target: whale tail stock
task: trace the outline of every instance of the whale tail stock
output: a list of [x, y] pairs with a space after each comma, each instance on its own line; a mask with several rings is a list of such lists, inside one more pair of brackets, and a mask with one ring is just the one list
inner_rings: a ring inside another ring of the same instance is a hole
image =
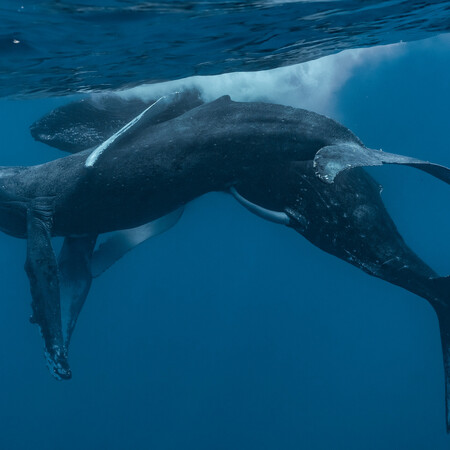
[[439, 323], [445, 376], [445, 399], [446, 417], [447, 433], [450, 433], [450, 276], [442, 277], [430, 279], [430, 292], [432, 295], [427, 299], [432, 305], [437, 315]]
[[[333, 183], [337, 175], [345, 173], [348, 169], [352, 169], [357, 167], [374, 166], [386, 164], [393, 164], [406, 165], [424, 171], [450, 185], [450, 169], [444, 166], [408, 157], [365, 148], [357, 145], [342, 144], [322, 148], [315, 156], [313, 165], [317, 176], [326, 183]], [[413, 292], [429, 301], [437, 315], [439, 323], [445, 375], [445, 400], [447, 432], [450, 433], [450, 276], [444, 277], [423, 277], [416, 275], [424, 273], [420, 270], [407, 276], [390, 278], [393, 273], [381, 277]], [[407, 265], [401, 268], [403, 272], [408, 272]], [[379, 276], [376, 272], [372, 274]]]
[[[321, 189], [317, 183], [313, 181], [315, 197], [325, 201], [328, 206], [318, 212], [316, 203], [310, 201], [307, 209], [292, 208], [285, 210], [293, 220], [294, 228], [312, 242], [328, 252], [354, 265], [369, 274], [401, 287], [427, 300], [436, 312], [439, 323], [444, 366], [445, 386], [445, 404], [447, 432], [450, 433], [450, 276], [440, 277], [407, 246], [385, 208], [379, 193], [379, 186], [361, 168], [343, 172], [334, 184], [321, 183], [323, 187], [331, 187]], [[326, 222], [311, 228], [304, 223], [324, 221]], [[326, 235], [334, 237], [327, 239]]]
[[416, 274], [411, 274], [407, 277], [415, 276], [415, 280], [407, 283], [393, 282], [415, 293], [428, 301], [436, 313], [439, 325], [441, 343], [443, 359], [444, 375], [445, 399], [446, 431], [450, 434], [450, 276], [426, 278], [422, 278]]
[[[350, 170], [343, 170], [333, 182], [323, 182], [317, 174], [317, 168], [312, 161], [298, 161], [252, 173], [249, 179], [236, 185], [233, 195], [250, 211], [268, 220], [286, 224], [321, 249], [353, 265], [371, 275], [403, 288], [427, 300], [437, 313], [440, 327], [445, 373], [445, 395], [447, 430], [450, 431], [450, 277], [440, 277], [407, 246], [383, 204], [380, 194], [381, 186], [360, 167], [354, 167]], [[273, 220], [283, 213], [289, 218], [287, 223]]]

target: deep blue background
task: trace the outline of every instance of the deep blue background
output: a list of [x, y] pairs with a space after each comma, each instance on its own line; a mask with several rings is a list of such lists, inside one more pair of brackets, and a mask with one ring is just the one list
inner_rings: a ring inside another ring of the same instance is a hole
[[[260, 449], [448, 449], [450, 440], [445, 432], [443, 371], [437, 321], [426, 301], [364, 273], [314, 247], [294, 231], [255, 218], [226, 194], [210, 194], [190, 204], [177, 227], [135, 249], [94, 283], [73, 338], [71, 350], [72, 381], [56, 383], [45, 368], [38, 329], [27, 322], [31, 311], [29, 288], [23, 266], [25, 258], [25, 242], [1, 235], [0, 279], [2, 296], [0, 304], [0, 448], [9, 450], [136, 449]], [[378, 65], [361, 67], [336, 97], [336, 118], [357, 133], [367, 145], [450, 165], [449, 125], [450, 121], [449, 46], [434, 44], [411, 44], [398, 57]], [[416, 170], [385, 166], [371, 171], [384, 186], [383, 197], [404, 237], [419, 254], [442, 274], [450, 274], [449, 255], [450, 195], [448, 186]], [[27, 130], [32, 121], [65, 100], [1, 101], [1, 163], [5, 165], [38, 163], [62, 155], [55, 150], [33, 142]]]

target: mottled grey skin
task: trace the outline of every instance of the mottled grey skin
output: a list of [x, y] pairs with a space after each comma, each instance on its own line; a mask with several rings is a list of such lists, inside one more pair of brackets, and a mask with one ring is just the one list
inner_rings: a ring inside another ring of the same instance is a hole
[[[238, 103], [230, 101], [228, 97], [223, 97], [214, 102], [202, 105], [173, 120], [139, 130], [107, 150], [99, 159], [93, 168], [85, 168], [85, 162], [90, 150], [78, 153], [41, 165], [24, 168], [13, 175], [3, 178], [4, 188], [11, 197], [27, 199], [38, 197], [52, 197], [54, 207], [52, 236], [98, 234], [114, 230], [134, 227], [162, 216], [206, 192], [223, 190], [252, 173], [258, 165], [276, 165], [283, 162], [312, 160], [319, 149], [337, 142], [353, 142], [361, 144], [358, 138], [346, 128], [331, 119], [308, 111], [276, 105], [267, 106], [263, 103]], [[26, 221], [24, 217], [8, 226], [11, 217], [0, 217], [0, 227], [7, 233], [22, 237], [26, 237]]]
[[[226, 191], [232, 187], [242, 196], [255, 205], [285, 215], [287, 224], [320, 248], [352, 264], [368, 273], [400, 286], [428, 300], [439, 315], [446, 377], [447, 424], [449, 420], [448, 404], [450, 396], [450, 279], [441, 278], [412, 252], [402, 239], [382, 203], [378, 185], [360, 166], [390, 163], [411, 165], [426, 171], [450, 183], [450, 170], [433, 164], [367, 149], [351, 131], [331, 119], [305, 110], [261, 103], [237, 103], [223, 97], [213, 102], [199, 106], [196, 102], [161, 121], [146, 117], [107, 147], [91, 168], [85, 165], [90, 149], [38, 166], [22, 168], [5, 168], [1, 171], [0, 212], [0, 228], [11, 235], [28, 239], [27, 267], [33, 298], [33, 320], [39, 324], [45, 340], [47, 359], [57, 377], [70, 378], [67, 351], [72, 331], [91, 284], [91, 258], [95, 257], [95, 241], [98, 235], [106, 232], [137, 227], [171, 213], [197, 197], [211, 191]], [[51, 248], [50, 236], [65, 236], [65, 242], [58, 261]], [[47, 135], [48, 121], [44, 118], [32, 133]], [[61, 323], [61, 309], [69, 311]], [[62, 138], [61, 147], [72, 148]], [[78, 142], [73, 151], [81, 149]]]

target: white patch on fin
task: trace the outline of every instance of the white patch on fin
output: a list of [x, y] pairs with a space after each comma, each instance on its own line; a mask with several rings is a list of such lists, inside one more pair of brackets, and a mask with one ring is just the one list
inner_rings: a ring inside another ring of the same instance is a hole
[[323, 147], [316, 153], [313, 163], [316, 174], [321, 180], [329, 184], [333, 183], [337, 175], [342, 172], [354, 168], [359, 167], [380, 166], [386, 164], [390, 164], [405, 165], [419, 169], [449, 184], [450, 184], [450, 169], [444, 166], [401, 155], [384, 152], [380, 150], [370, 149], [354, 143], [342, 143]]
[[121, 136], [138, 123], [146, 113], [156, 105], [162, 101], [167, 99], [172, 96], [178, 94], [178, 92], [176, 92], [162, 97], [153, 103], [137, 116], [124, 126], [118, 131], [95, 149], [87, 158], [85, 162], [85, 168], [93, 167], [95, 163], [98, 159], [101, 154], [109, 147]]
[[279, 224], [288, 225], [290, 221], [289, 216], [283, 212], [279, 212], [270, 210], [262, 207], [251, 202], [240, 195], [234, 187], [230, 187], [230, 192], [238, 202], [251, 212], [266, 220]]

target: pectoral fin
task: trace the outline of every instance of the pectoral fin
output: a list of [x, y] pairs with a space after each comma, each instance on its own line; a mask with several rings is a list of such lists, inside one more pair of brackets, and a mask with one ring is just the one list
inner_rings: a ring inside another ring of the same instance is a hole
[[64, 346], [61, 323], [60, 299], [58, 266], [51, 242], [52, 207], [49, 199], [38, 198], [30, 205], [27, 212], [27, 257], [25, 267], [30, 283], [33, 313], [31, 321], [39, 325], [45, 344], [45, 354], [49, 368], [54, 376], [59, 379], [67, 379], [72, 376], [67, 361], [66, 350]]
[[60, 279], [61, 313], [62, 330], [64, 343], [65, 348], [68, 350], [71, 337], [77, 320], [89, 291], [92, 282], [91, 269], [91, 259], [96, 240], [96, 236], [89, 236], [85, 237], [66, 237], [59, 255], [58, 260]]
[[99, 245], [98, 249], [94, 252], [92, 257], [91, 272], [93, 277], [97, 277], [101, 274], [132, 249], [148, 239], [164, 232], [176, 224], [183, 212], [183, 208], [179, 208], [171, 213], [158, 219], [138, 227], [114, 232], [106, 241]]
[[316, 154], [314, 160], [314, 166], [316, 171], [316, 175], [323, 181], [327, 183], [333, 183], [335, 178], [340, 172], [357, 167], [374, 166], [379, 166], [385, 164], [392, 164], [407, 165], [422, 170], [447, 183], [450, 184], [450, 168], [432, 163], [409, 157], [366, 148], [357, 144], [351, 143], [349, 144], [340, 144], [323, 147]]
[[148, 127], [157, 122], [157, 118], [165, 115], [181, 103], [185, 102], [186, 93], [174, 92], [174, 93], [163, 96], [151, 104], [135, 117], [91, 152], [85, 163], [85, 167], [89, 168], [94, 166], [101, 154], [107, 150], [110, 150], [121, 143], [124, 139], [128, 139], [130, 135], [134, 135], [141, 130], [148, 131]]

